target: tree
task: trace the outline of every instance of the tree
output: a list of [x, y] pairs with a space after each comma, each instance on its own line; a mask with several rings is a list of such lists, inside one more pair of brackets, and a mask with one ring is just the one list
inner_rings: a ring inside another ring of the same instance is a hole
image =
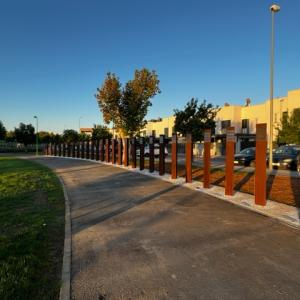
[[218, 106], [214, 107], [213, 105], [209, 103], [207, 104], [205, 100], [198, 105], [198, 99], [192, 98], [185, 106], [183, 110], [174, 109], [175, 117], [175, 121], [174, 128], [175, 132], [180, 132], [184, 137], [187, 133], [191, 133], [194, 141], [202, 141], [204, 136], [204, 129], [210, 128], [213, 129], [215, 128], [215, 118], [217, 113], [219, 109]]
[[140, 131], [147, 123], [145, 119], [148, 109], [152, 104], [150, 100], [152, 98], [158, 93], [160, 93], [158, 76], [155, 71], [150, 71], [144, 68], [144, 69], [135, 71], [134, 79], [127, 82], [123, 88], [122, 87], [118, 77], [114, 74], [108, 73], [106, 78], [101, 88], [97, 90], [96, 98], [106, 124], [113, 123], [113, 125], [120, 134], [126, 136], [132, 136]]
[[300, 108], [298, 108], [293, 110], [292, 114], [289, 117], [288, 114], [284, 114], [282, 118], [280, 123], [281, 123], [279, 127], [276, 128], [278, 132], [277, 141], [278, 144], [300, 144]]
[[109, 131], [108, 127], [100, 125], [94, 125], [92, 133], [92, 139], [95, 140], [103, 139], [112, 138], [112, 134]]
[[35, 143], [35, 130], [32, 124], [28, 124], [20, 123], [18, 128], [15, 128], [14, 133], [17, 142], [22, 143], [25, 145], [31, 144]]
[[14, 131], [8, 131], [6, 134], [5, 141], [8, 142], [16, 142], [16, 138], [15, 133]]
[[1, 120], [0, 122], [0, 140], [4, 140], [6, 136], [7, 131], [5, 127], [2, 122]]
[[62, 140], [67, 143], [76, 142], [79, 140], [79, 133], [76, 131], [72, 129], [68, 129], [64, 130], [62, 137]]

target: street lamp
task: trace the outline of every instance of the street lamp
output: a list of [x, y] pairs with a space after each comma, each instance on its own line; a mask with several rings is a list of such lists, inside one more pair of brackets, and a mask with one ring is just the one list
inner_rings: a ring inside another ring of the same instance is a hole
[[269, 170], [272, 171], [273, 167], [273, 92], [274, 86], [273, 88], [274, 82], [274, 31], [274, 19], [275, 13], [279, 12], [281, 7], [275, 4], [274, 4], [270, 7], [271, 15], [271, 23], [271, 51], [270, 72], [270, 124], [269, 128], [270, 132], [269, 137], [269, 153], [270, 151], [269, 158]]
[[84, 116], [80, 116], [78, 120], [79, 130], [79, 134], [80, 132], [81, 122], [80, 122], [83, 117]]
[[36, 156], [38, 156], [38, 117], [36, 116], [33, 117], [36, 119]]

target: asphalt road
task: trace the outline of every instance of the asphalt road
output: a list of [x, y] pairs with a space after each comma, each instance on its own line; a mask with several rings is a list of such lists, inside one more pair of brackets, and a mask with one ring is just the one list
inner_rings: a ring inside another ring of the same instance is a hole
[[114, 167], [84, 161], [49, 157], [36, 159], [37, 161], [55, 170], [64, 181], [71, 203], [72, 239], [72, 299], [252, 299], [299, 299], [300, 291], [300, 232], [281, 224], [273, 219], [248, 211], [207, 195], [181, 187], [153, 178]]

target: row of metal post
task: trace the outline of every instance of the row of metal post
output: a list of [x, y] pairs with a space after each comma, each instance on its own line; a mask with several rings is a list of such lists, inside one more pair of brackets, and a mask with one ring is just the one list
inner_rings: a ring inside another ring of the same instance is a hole
[[[137, 168], [137, 138], [120, 138], [118, 139], [102, 139], [98, 141], [61, 144], [51, 144], [46, 147], [46, 155], [50, 155], [103, 161], [114, 164], [129, 166], [130, 162], [132, 168]], [[266, 205], [266, 155], [267, 147], [266, 124], [257, 124], [256, 137], [256, 158], [255, 181], [255, 204]], [[235, 137], [234, 127], [227, 128], [226, 139], [225, 185], [225, 195], [233, 196], [234, 191], [234, 159]], [[211, 130], [207, 129], [204, 133], [203, 173], [203, 188], [210, 188], [210, 178], [211, 158], [210, 154], [211, 144]], [[193, 145], [191, 134], [187, 134], [185, 146], [185, 165], [186, 183], [192, 183], [192, 177]], [[173, 133], [171, 151], [172, 155], [171, 164], [171, 178], [176, 179], [178, 175], [177, 157], [178, 151], [178, 142], [177, 135]], [[166, 139], [162, 134], [159, 139], [159, 175], [165, 175], [165, 151]], [[153, 173], [155, 169], [155, 155], [154, 151], [155, 138], [151, 136], [149, 139], [149, 172]], [[145, 166], [145, 139], [141, 136], [139, 139], [140, 162], [139, 166], [140, 170], [144, 170]], [[130, 158], [129, 155], [129, 148], [130, 150]]]

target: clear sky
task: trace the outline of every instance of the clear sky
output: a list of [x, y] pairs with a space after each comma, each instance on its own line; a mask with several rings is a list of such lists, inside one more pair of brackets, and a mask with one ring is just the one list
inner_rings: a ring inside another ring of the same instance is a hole
[[[269, 93], [269, 76], [270, 32], [271, 18], [269, 10], [272, 1], [258, 0], [114, 0], [0, 0], [0, 118], [8, 129], [13, 129], [19, 122], [34, 123], [33, 115], [39, 115], [40, 130], [60, 132], [65, 128], [78, 129], [78, 120], [82, 116], [81, 123], [82, 127], [89, 127], [103, 122], [94, 95], [108, 71], [115, 72], [123, 83], [133, 76], [134, 69], [144, 67], [156, 70], [159, 76], [162, 93], [153, 99], [153, 105], [149, 111], [148, 118], [171, 116], [174, 108], [182, 108], [191, 97], [207, 100], [217, 105], [223, 105], [225, 101], [234, 104], [243, 104], [245, 98], [250, 97], [253, 104], [267, 100]], [[281, 11], [276, 15], [275, 84], [275, 96], [285, 96], [288, 90], [300, 88], [300, 0], [283, 0], [275, 2], [281, 6]]]

